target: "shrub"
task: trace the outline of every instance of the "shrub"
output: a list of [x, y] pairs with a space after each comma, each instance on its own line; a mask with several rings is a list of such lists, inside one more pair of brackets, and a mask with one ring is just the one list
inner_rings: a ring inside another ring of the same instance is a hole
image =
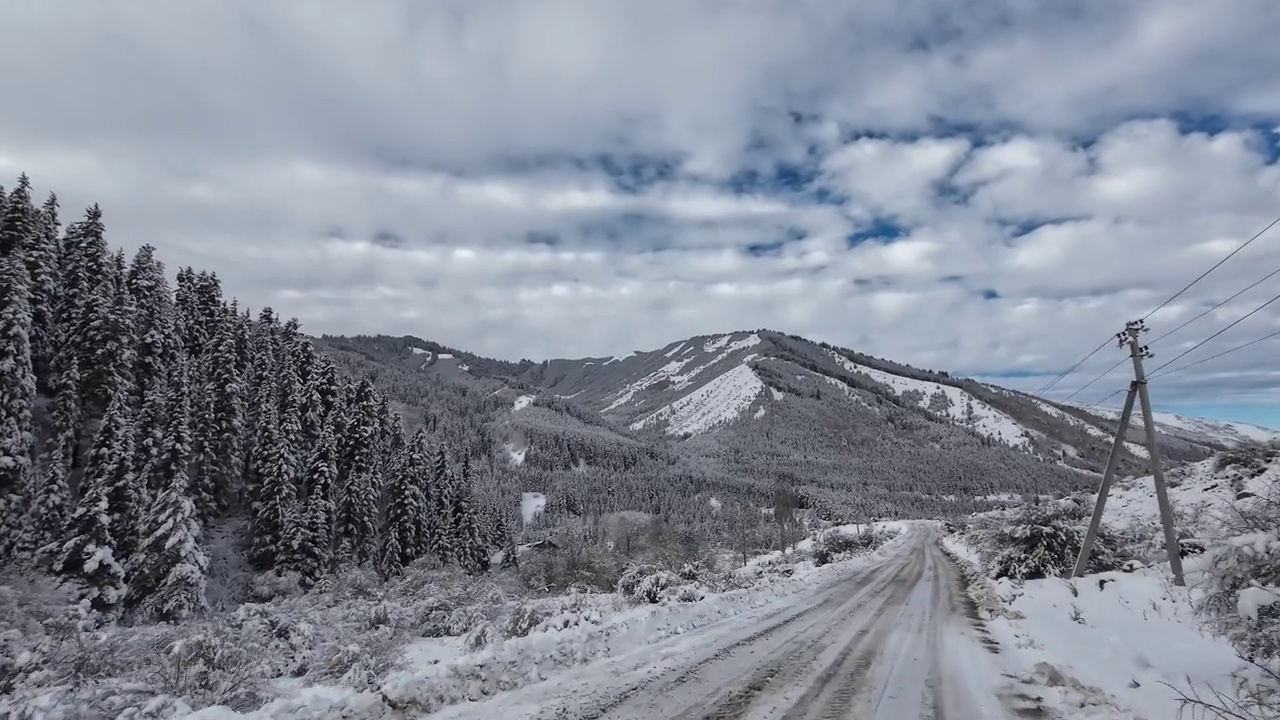
[[[1003, 521], [997, 520], [978, 530], [980, 537], [978, 547], [991, 577], [1025, 580], [1068, 575], [1073, 568], [1084, 538], [1086, 517], [1084, 507], [1080, 502], [1071, 499], [1045, 504], [1025, 504], [1013, 517]], [[1117, 569], [1131, 557], [1126, 543], [1103, 525], [1095, 541], [1087, 568], [1091, 573]]]

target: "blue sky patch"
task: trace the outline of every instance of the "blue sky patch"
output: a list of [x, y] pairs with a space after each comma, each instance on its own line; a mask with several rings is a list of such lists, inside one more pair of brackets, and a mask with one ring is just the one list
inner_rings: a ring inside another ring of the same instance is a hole
[[884, 240], [892, 240], [906, 235], [908, 231], [904, 226], [886, 218], [876, 218], [871, 224], [845, 237], [847, 247], [854, 247], [869, 241]]

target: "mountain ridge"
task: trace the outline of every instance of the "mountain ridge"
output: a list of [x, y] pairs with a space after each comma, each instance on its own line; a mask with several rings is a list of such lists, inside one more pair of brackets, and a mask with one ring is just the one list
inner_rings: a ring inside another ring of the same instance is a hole
[[[473, 450], [488, 457], [495, 474], [515, 473], [509, 483], [523, 491], [593, 493], [603, 484], [644, 495], [646, 483], [693, 483], [700, 488], [732, 488], [761, 496], [777, 481], [794, 483], [811, 503], [841, 517], [947, 514], [983, 506], [980, 499], [1015, 493], [1069, 492], [1093, 485], [1106, 461], [1116, 426], [1114, 418], [943, 371], [922, 369], [789, 334], [763, 329], [695, 336], [629, 355], [518, 361], [497, 360], [413, 336], [323, 336], [319, 344], [345, 356], [354, 370], [376, 374], [375, 382], [399, 402], [407, 423], [438, 412], [419, 409], [426, 393], [449, 387], [458, 396], [449, 412], [464, 415], [482, 441]], [[1204, 421], [1160, 428], [1161, 455], [1171, 464], [1196, 461], [1248, 438], [1225, 431], [1204, 432]], [[1144, 474], [1148, 464], [1140, 425], [1130, 427], [1120, 465], [1121, 474]]]

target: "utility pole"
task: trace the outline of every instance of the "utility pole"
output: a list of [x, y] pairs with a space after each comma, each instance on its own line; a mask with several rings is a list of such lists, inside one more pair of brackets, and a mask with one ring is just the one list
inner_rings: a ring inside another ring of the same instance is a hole
[[1107, 497], [1124, 443], [1136, 398], [1141, 404], [1146, 442], [1161, 518], [1167, 554], [1176, 586], [1184, 586], [1185, 582], [1178, 542], [1160, 460], [1152, 410], [1142, 360], [1152, 357], [1148, 348], [1140, 343], [1139, 334], [1149, 331], [1143, 320], [1127, 322], [1125, 330], [1117, 335], [1120, 348], [1128, 347], [1134, 368], [1134, 379], [1131, 383], [1105, 470], [1092, 517], [1071, 577], [1080, 577], [1085, 571], [1088, 559], [1099, 529]]

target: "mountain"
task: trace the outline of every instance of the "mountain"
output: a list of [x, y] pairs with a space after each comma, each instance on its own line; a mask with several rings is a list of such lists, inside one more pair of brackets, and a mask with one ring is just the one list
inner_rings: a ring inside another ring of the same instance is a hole
[[[1153, 415], [1158, 432], [1203, 444], [1233, 447], [1255, 443], [1266, 443], [1280, 438], [1280, 431], [1245, 422], [1214, 420], [1156, 411]], [[1118, 421], [1121, 411], [1109, 408], [1094, 408], [1092, 412], [1102, 417]], [[1135, 409], [1132, 420], [1133, 426], [1141, 426], [1143, 415], [1140, 409]]]
[[[1011, 493], [1065, 492], [1091, 485], [1107, 459], [1116, 418], [938, 371], [921, 369], [775, 331], [758, 330], [694, 337], [625, 356], [511, 362], [487, 358], [414, 337], [322, 337], [316, 342], [343, 357], [353, 371], [370, 373], [383, 391], [399, 401], [406, 418], [435, 416], [436, 393], [454, 393], [452, 416], [468, 415], [477, 453], [488, 455], [493, 466], [516, 474], [511, 483], [536, 492], [571, 485], [588, 496], [606, 482], [620, 492], [645, 494], [645, 482], [685, 482], [685, 494], [745, 492], [763, 497], [777, 480], [794, 483], [815, 506], [846, 516], [935, 514], [975, 507]], [[1195, 461], [1250, 438], [1244, 430], [1198, 420], [1161, 420], [1160, 437], [1163, 457], [1172, 462]], [[1119, 470], [1126, 474], [1142, 473], [1147, 460], [1139, 428], [1130, 428]]]

